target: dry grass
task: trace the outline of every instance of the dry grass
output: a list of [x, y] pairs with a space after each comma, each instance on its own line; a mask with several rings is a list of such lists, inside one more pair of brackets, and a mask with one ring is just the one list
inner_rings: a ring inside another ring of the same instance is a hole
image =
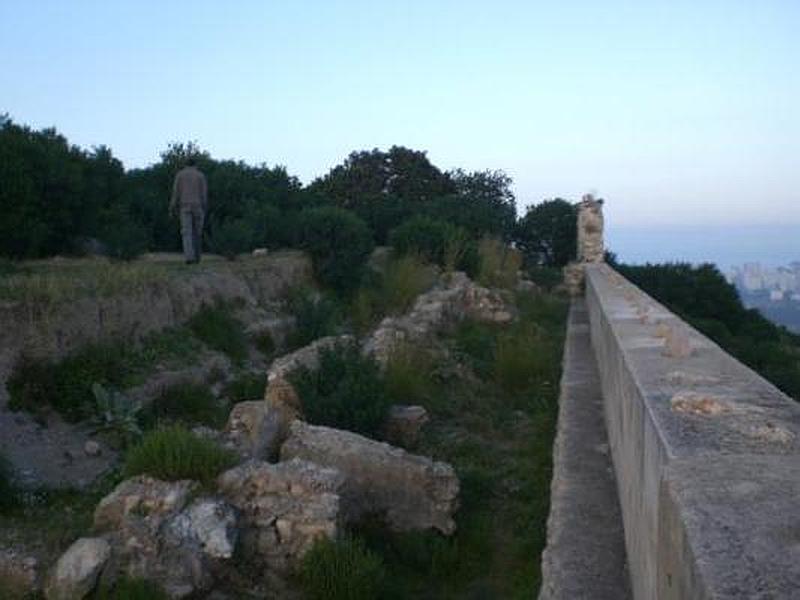
[[499, 240], [485, 237], [479, 244], [480, 266], [478, 281], [481, 285], [492, 287], [512, 288], [517, 282], [518, 271], [522, 268], [523, 260], [522, 254]]

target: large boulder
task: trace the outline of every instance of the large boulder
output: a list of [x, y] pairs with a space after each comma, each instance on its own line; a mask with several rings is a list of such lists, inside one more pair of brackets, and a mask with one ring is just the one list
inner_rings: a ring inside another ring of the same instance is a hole
[[339, 492], [344, 480], [336, 469], [323, 467], [304, 460], [295, 459], [276, 464], [259, 461], [249, 461], [221, 474], [217, 481], [219, 490], [240, 513], [241, 540], [244, 555], [277, 572], [284, 572], [295, 566], [316, 540], [322, 537], [335, 538], [340, 530], [339, 508], [340, 504]]
[[111, 544], [114, 568], [131, 576], [146, 578], [157, 582], [171, 598], [181, 598], [208, 590], [214, 582], [216, 574], [224, 567], [224, 561], [232, 557], [236, 547], [238, 534], [238, 515], [234, 508], [218, 498], [208, 497], [192, 498], [200, 487], [196, 482], [188, 481], [167, 482], [145, 476], [140, 476], [122, 482], [115, 490], [101, 501], [95, 511], [95, 526]]
[[383, 514], [389, 526], [398, 531], [436, 529], [445, 534], [452, 534], [456, 528], [453, 516], [458, 507], [459, 481], [453, 468], [448, 464], [412, 454], [391, 445], [371, 440], [355, 433], [294, 421], [291, 426], [289, 436], [281, 450], [281, 459], [299, 458], [337, 469], [345, 477], [342, 492], [342, 510], [346, 520], [355, 521], [368, 514]]
[[95, 587], [100, 573], [110, 557], [111, 551], [110, 545], [106, 540], [99, 538], [82, 538], [74, 542], [59, 559], [49, 577], [44, 590], [47, 600], [80, 600], [87, 596]]
[[267, 374], [268, 382], [279, 379], [286, 380], [290, 374], [301, 368], [313, 370], [318, 366], [320, 356], [323, 350], [334, 348], [338, 345], [351, 342], [355, 339], [350, 335], [342, 335], [340, 336], [330, 336], [321, 338], [298, 350], [278, 358], [271, 364]]

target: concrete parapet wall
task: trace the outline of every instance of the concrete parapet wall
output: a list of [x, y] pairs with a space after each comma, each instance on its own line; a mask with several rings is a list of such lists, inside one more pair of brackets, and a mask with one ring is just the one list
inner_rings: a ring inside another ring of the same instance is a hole
[[800, 405], [785, 395], [605, 265], [586, 265], [586, 303], [589, 311], [592, 344], [598, 364], [605, 407], [605, 417], [622, 512], [633, 595], [638, 599], [800, 598], [800, 448]]

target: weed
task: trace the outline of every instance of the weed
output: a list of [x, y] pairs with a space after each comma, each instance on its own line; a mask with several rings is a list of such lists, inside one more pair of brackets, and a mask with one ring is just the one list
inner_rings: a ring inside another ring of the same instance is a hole
[[34, 360], [29, 357], [22, 357], [18, 362], [8, 382], [10, 397], [9, 407], [13, 410], [26, 410], [35, 414], [41, 414], [49, 407], [53, 408], [69, 421], [76, 421], [94, 414], [94, 399], [91, 386], [96, 383], [106, 386], [121, 387], [128, 368], [125, 361], [126, 351], [121, 343], [104, 343], [89, 345], [58, 363]]
[[115, 582], [113, 586], [101, 585], [95, 596], [95, 600], [167, 600], [168, 596], [156, 583], [143, 579], [136, 578], [122, 577]]
[[229, 307], [219, 304], [215, 306], [205, 306], [190, 319], [188, 325], [194, 335], [202, 341], [209, 347], [225, 354], [236, 364], [241, 364], [247, 358], [248, 352], [247, 338], [242, 323], [232, 315]]
[[269, 358], [273, 356], [277, 349], [275, 342], [269, 331], [264, 331], [252, 337], [252, 342], [255, 347], [264, 357]]
[[0, 454], [0, 514], [4, 514], [15, 508], [18, 504], [19, 497], [15, 486], [13, 470], [9, 461], [4, 455]]
[[310, 600], [373, 600], [380, 597], [385, 578], [385, 568], [380, 557], [368, 549], [360, 538], [349, 537], [335, 541], [325, 538], [318, 541], [304, 557], [299, 574], [303, 589]]
[[289, 337], [289, 347], [298, 348], [304, 346], [321, 337], [337, 334], [342, 321], [341, 309], [337, 301], [330, 295], [303, 288], [296, 288], [288, 294], [288, 309], [295, 318], [295, 328]]
[[355, 343], [325, 350], [321, 353], [318, 370], [310, 371], [302, 368], [291, 377], [301, 399], [308, 420], [313, 423], [350, 430], [369, 436], [377, 436], [382, 428], [390, 402], [378, 365], [372, 358], [363, 356]]
[[174, 385], [164, 390], [150, 405], [144, 413], [142, 421], [149, 428], [159, 424], [174, 423], [182, 423], [188, 426], [201, 425], [217, 428], [224, 426], [227, 416], [227, 411], [225, 406], [217, 400], [205, 384], [187, 382]]
[[354, 297], [351, 307], [351, 316], [358, 331], [364, 332], [378, 323], [384, 316], [401, 314], [409, 310], [418, 296], [432, 287], [436, 280], [436, 269], [413, 254], [392, 258], [386, 265], [385, 269], [369, 286], [361, 288]]
[[139, 444], [128, 451], [125, 462], [124, 473], [126, 477], [142, 474], [148, 474], [157, 478], [169, 480], [192, 479], [207, 483], [213, 480], [220, 472], [229, 467], [236, 461], [232, 453], [222, 448], [212, 441], [198, 437], [179, 424], [147, 432]]
[[517, 283], [518, 273], [522, 266], [523, 260], [522, 254], [499, 240], [490, 238], [483, 238], [479, 244], [480, 266], [478, 277], [478, 281], [482, 286], [494, 287], [511, 288]]
[[424, 404], [431, 392], [432, 385], [431, 380], [432, 365], [431, 357], [407, 344], [399, 344], [393, 350], [386, 365], [384, 376], [386, 392], [392, 404]]
[[244, 401], [262, 399], [266, 390], [267, 377], [265, 373], [243, 373], [228, 383], [223, 390], [223, 395], [232, 403], [236, 403]]
[[97, 427], [97, 432], [104, 431], [114, 434], [121, 440], [123, 447], [126, 447], [141, 437], [142, 432], [139, 426], [139, 413], [142, 407], [115, 390], [108, 390], [98, 383], [92, 385], [92, 390], [96, 404], [96, 415], [95, 420]]

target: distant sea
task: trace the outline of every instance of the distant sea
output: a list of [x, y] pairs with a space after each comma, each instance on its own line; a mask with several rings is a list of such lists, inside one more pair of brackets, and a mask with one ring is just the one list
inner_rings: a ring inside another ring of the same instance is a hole
[[760, 225], [719, 227], [721, 226], [615, 227], [609, 222], [606, 233], [606, 247], [616, 253], [622, 262], [641, 264], [647, 262], [660, 263], [667, 262], [714, 263], [723, 270], [746, 263], [757, 262], [765, 266], [781, 266], [800, 259], [800, 225]]

